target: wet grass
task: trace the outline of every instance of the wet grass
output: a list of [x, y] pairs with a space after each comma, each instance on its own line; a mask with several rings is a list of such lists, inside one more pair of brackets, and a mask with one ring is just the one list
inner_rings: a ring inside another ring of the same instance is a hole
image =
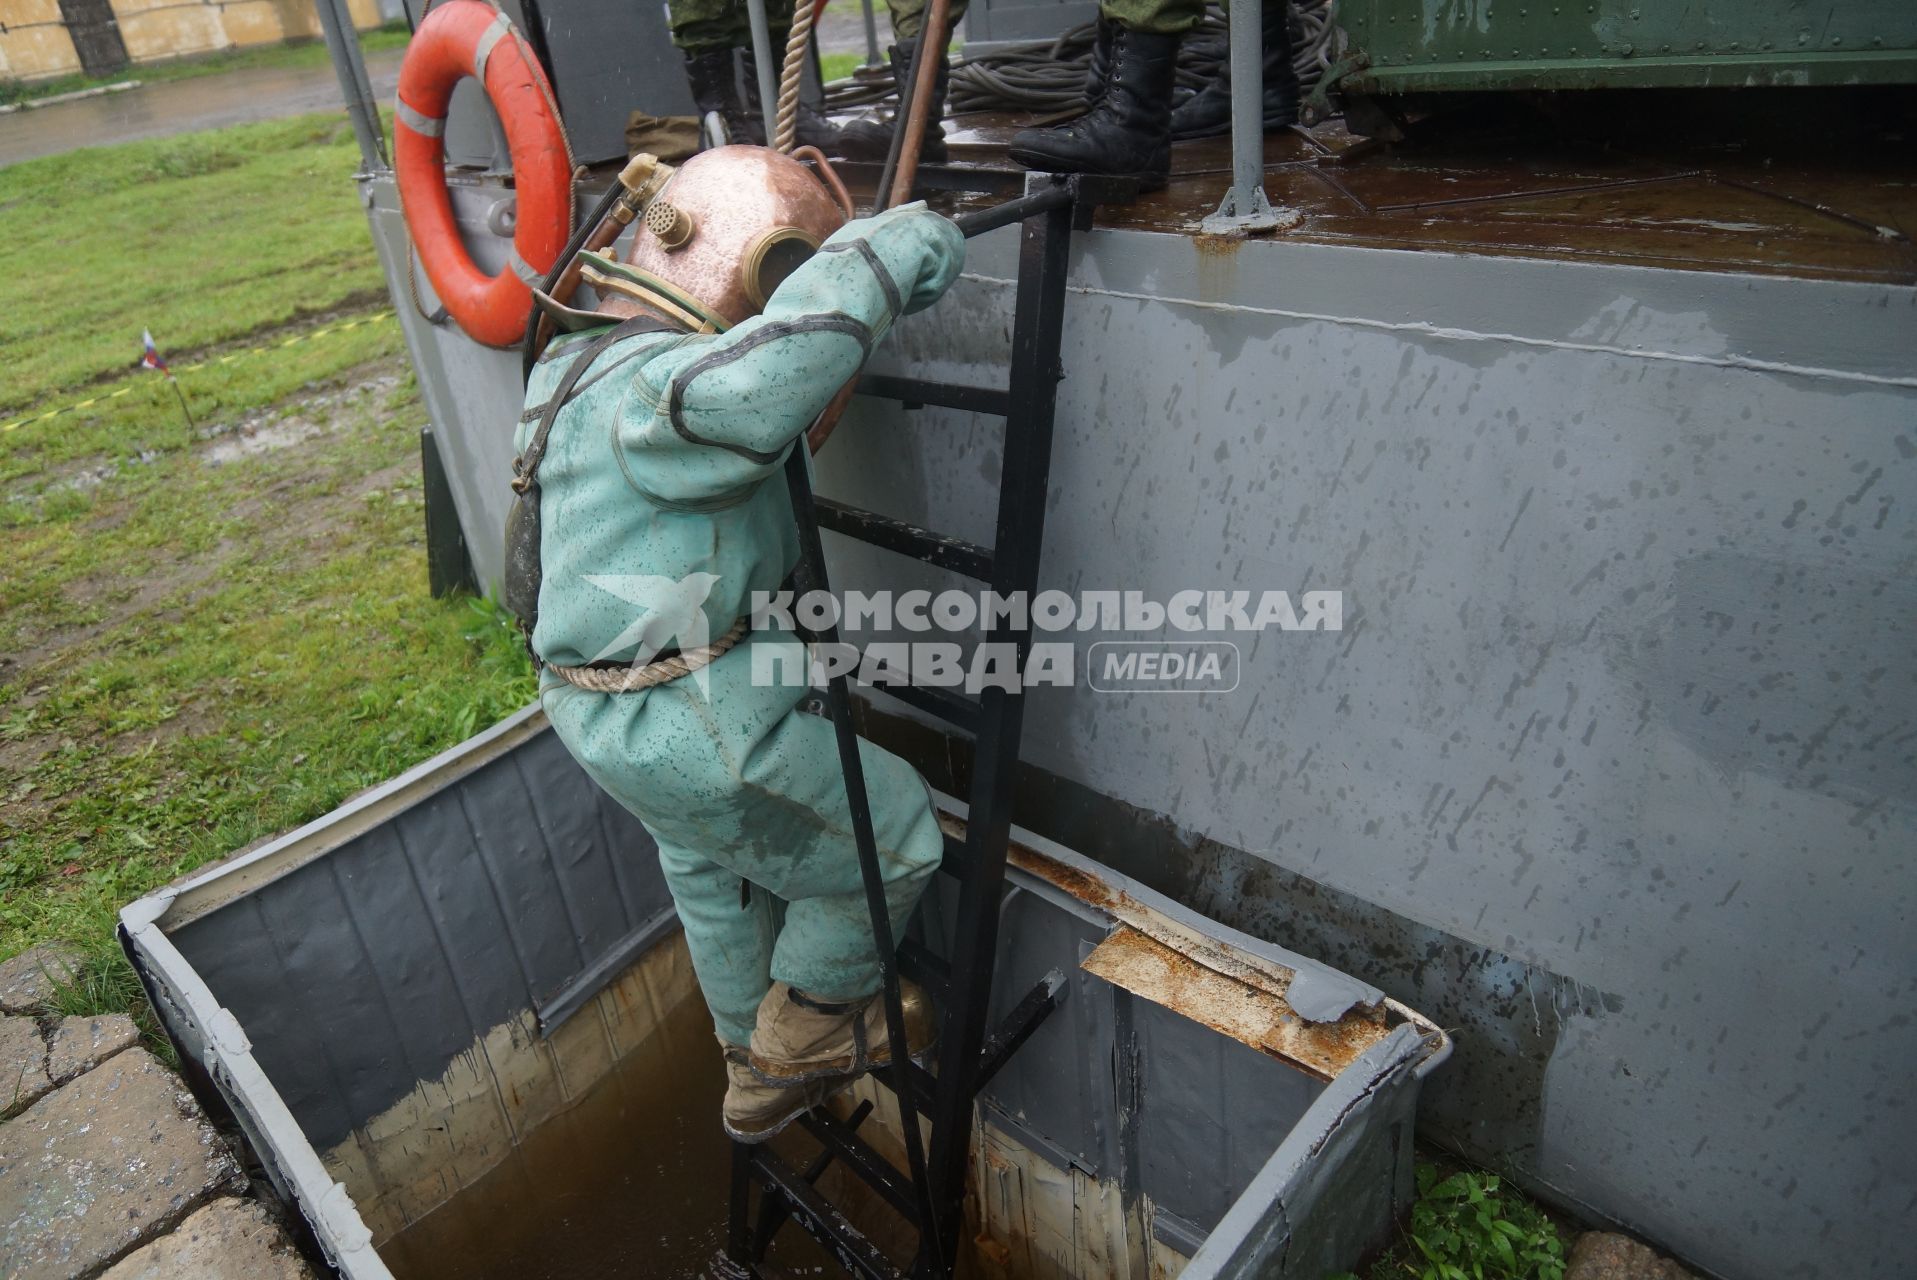
[[836, 53], [822, 54], [820, 58], [821, 80], [827, 83], [848, 77], [865, 61], [862, 53], [842, 52]]
[[[516, 633], [480, 601], [433, 601], [427, 591], [417, 433], [425, 417], [390, 316], [372, 248], [350, 179], [356, 157], [342, 121], [314, 117], [175, 139], [157, 156], [83, 154], [18, 166], [0, 178], [0, 348], [8, 399], [46, 407], [91, 398], [92, 406], [0, 433], [0, 957], [51, 937], [76, 941], [90, 957], [84, 974], [58, 997], [61, 1013], [140, 1012], [138, 988], [112, 940], [117, 909], [128, 901], [213, 859], [307, 821], [526, 704], [534, 685]], [[142, 326], [178, 336], [174, 365], [199, 425], [188, 427], [163, 377], [131, 370]], [[94, 252], [124, 239], [133, 205], [174, 235], [141, 239], [141, 254]], [[109, 277], [87, 298], [71, 255], [86, 252]], [[210, 189], [238, 202], [209, 219], [203, 204]], [[43, 217], [77, 250], [56, 255]]]
[[[178, 58], [163, 62], [132, 65], [108, 76], [69, 75], [34, 81], [0, 79], [0, 104], [29, 101], [113, 84], [137, 81], [144, 85], [216, 75], [239, 69], [266, 67], [290, 68], [328, 65], [328, 55], [322, 39], [314, 38]], [[411, 36], [404, 21], [394, 21], [360, 34], [361, 47], [366, 52], [403, 47]]]
[[[1436, 1152], [1431, 1160], [1420, 1159], [1416, 1167], [1417, 1197], [1394, 1242], [1363, 1272], [1363, 1280], [1563, 1280], [1568, 1253], [1560, 1226], [1547, 1210], [1495, 1173], [1462, 1165]], [[1350, 1272], [1331, 1275], [1327, 1280], [1361, 1280]]]
[[[359, 158], [343, 113], [326, 113], [69, 153], [0, 168], [0, 349], [6, 353], [6, 378], [0, 384], [0, 425], [85, 397], [88, 389], [129, 372], [140, 358], [142, 330], [150, 330], [175, 366], [262, 330], [347, 307], [366, 310], [386, 296], [352, 180]], [[8, 431], [7, 450], [136, 445], [139, 431], [161, 424], [144, 412], [126, 420], [103, 407], [80, 420], [61, 418], [59, 431]], [[256, 372], [227, 368], [182, 381], [190, 400], [210, 414], [265, 393]], [[229, 374], [255, 381], [229, 385]]]

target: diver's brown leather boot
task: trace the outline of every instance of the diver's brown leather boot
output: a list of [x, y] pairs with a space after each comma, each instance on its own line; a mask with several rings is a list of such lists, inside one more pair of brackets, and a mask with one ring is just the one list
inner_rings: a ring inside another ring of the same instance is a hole
[[845, 1079], [789, 1085], [770, 1084], [760, 1079], [748, 1064], [744, 1050], [729, 1046], [726, 1052], [727, 1089], [722, 1105], [722, 1123], [727, 1135], [735, 1140], [750, 1144], [766, 1141], [807, 1111], [825, 1100], [850, 1081]]
[[[891, 1062], [890, 1044], [885, 1029], [883, 991], [861, 1001], [833, 1004], [816, 1001], [782, 982], [774, 984], [761, 1004], [749, 1051], [750, 1070], [766, 1085], [785, 1087], [826, 1080], [848, 1080]], [[912, 983], [901, 983], [901, 997], [910, 1054], [916, 1059], [936, 1040], [936, 1020], [922, 990]]]

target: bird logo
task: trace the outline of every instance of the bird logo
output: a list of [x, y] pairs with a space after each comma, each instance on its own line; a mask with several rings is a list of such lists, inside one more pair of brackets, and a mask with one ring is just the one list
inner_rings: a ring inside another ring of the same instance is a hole
[[[684, 654], [711, 644], [713, 636], [703, 606], [721, 576], [697, 570], [677, 579], [657, 575], [635, 574], [584, 575], [585, 582], [639, 608], [639, 614], [591, 660], [598, 663], [630, 646], [637, 645], [631, 664], [634, 671], [650, 663], [662, 651], [674, 647]], [[704, 665], [689, 673], [702, 695], [709, 694], [708, 669]]]

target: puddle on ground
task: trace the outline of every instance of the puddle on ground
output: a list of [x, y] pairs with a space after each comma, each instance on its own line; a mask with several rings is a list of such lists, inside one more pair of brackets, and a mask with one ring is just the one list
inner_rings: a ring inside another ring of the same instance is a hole
[[[718, 1122], [725, 1075], [708, 1014], [699, 999], [682, 1000], [647, 1043], [633, 1052], [571, 1109], [553, 1118], [529, 1136], [505, 1162], [378, 1249], [397, 1280], [681, 1280], [702, 1275], [726, 1238], [731, 1150]], [[830, 1276], [821, 1252], [789, 1225], [772, 1253], [781, 1275]]]

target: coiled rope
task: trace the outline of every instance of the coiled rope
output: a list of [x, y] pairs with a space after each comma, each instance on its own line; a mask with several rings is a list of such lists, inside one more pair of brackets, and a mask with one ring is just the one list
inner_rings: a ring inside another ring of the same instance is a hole
[[[989, 56], [955, 58], [949, 94], [950, 112], [1011, 111], [1052, 114], [1080, 111], [1087, 105], [1084, 94], [1095, 32], [1094, 23], [1085, 23], [1052, 39], [997, 46]], [[1336, 22], [1337, 0], [1296, 0], [1287, 7], [1293, 40], [1293, 64], [1302, 92], [1308, 92], [1343, 52], [1348, 40]], [[1220, 77], [1229, 59], [1228, 27], [1223, 9], [1215, 3], [1180, 44], [1175, 82], [1183, 90], [1196, 91]], [[832, 112], [847, 111], [893, 97], [895, 89], [890, 72], [866, 67], [855, 76], [826, 85], [826, 106]]]

